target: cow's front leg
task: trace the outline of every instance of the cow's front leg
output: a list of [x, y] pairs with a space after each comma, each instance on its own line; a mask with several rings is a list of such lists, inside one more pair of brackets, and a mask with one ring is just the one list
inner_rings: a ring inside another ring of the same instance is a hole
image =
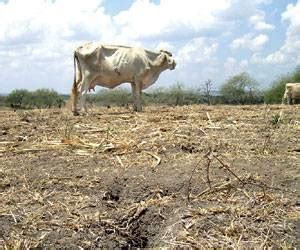
[[133, 110], [139, 112], [143, 111], [142, 110], [141, 95], [141, 85], [138, 81], [137, 83], [133, 83], [131, 84], [132, 88], [133, 102]]

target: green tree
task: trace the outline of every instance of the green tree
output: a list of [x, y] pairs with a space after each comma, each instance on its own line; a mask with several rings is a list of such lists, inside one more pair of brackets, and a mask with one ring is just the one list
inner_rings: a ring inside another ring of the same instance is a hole
[[243, 71], [243, 73], [238, 74], [230, 78], [221, 86], [220, 90], [220, 94], [223, 96], [225, 103], [240, 104], [254, 103], [257, 102], [257, 98], [259, 94], [257, 87], [258, 86], [258, 82], [247, 73]]
[[24, 89], [18, 89], [14, 90], [8, 95], [6, 99], [6, 103], [13, 108], [25, 108], [24, 101], [30, 94], [30, 92], [28, 90]]

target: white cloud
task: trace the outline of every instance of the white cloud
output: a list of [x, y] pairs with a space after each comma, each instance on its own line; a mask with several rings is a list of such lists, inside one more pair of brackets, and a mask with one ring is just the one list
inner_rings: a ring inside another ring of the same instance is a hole
[[223, 67], [224, 67], [225, 76], [228, 77], [247, 71], [249, 64], [248, 60], [245, 59], [241, 61], [239, 61], [236, 59], [232, 57], [228, 57], [224, 63]]
[[299, 16], [300, 10], [300, 1], [298, 0], [298, 1], [295, 5], [291, 4], [287, 5], [287, 9], [282, 15], [282, 19], [289, 22], [289, 26], [287, 30], [285, 43], [282, 49], [284, 52], [292, 54], [293, 53], [297, 53], [299, 60], [300, 42], [300, 14]]
[[298, 0], [298, 2], [294, 4], [288, 4], [286, 11], [282, 13], [282, 20], [290, 23], [287, 29], [285, 42], [284, 42], [283, 46], [276, 51], [264, 57], [257, 55], [251, 59], [257, 62], [271, 64], [287, 64], [296, 65], [300, 63], [300, 17], [299, 12], [300, 14], [300, 1]]
[[265, 56], [260, 53], [255, 53], [251, 56], [250, 61], [251, 63], [256, 64], [281, 64], [287, 60], [286, 56], [278, 51], [276, 52], [275, 52], [266, 56]]
[[106, 36], [111, 34], [109, 27], [112, 27], [110, 17], [104, 13], [104, 9], [100, 7], [103, 1], [99, 0], [80, 1], [62, 0], [55, 1], [29, 0], [24, 1], [20, 0], [11, 0], [6, 4], [0, 5], [0, 14], [1, 18], [0, 29], [0, 41], [4, 43], [24, 42], [35, 42], [47, 40], [55, 38], [66, 39], [77, 39], [83, 31], [88, 38], [99, 38], [104, 35], [101, 32], [104, 28]]
[[208, 1], [190, 0], [161, 0], [159, 5], [154, 4], [149, 0], [136, 0], [129, 9], [120, 13], [114, 17], [114, 21], [119, 28], [120, 28], [121, 36], [133, 39], [144, 39], [156, 37], [169, 37], [175, 34], [177, 35], [188, 36], [196, 33], [204, 29], [212, 28], [220, 23], [217, 16], [218, 13], [227, 9], [230, 5], [231, 0], [212, 0]]
[[218, 43], [209, 39], [201, 37], [199, 37], [191, 40], [180, 49], [177, 56], [179, 62], [184, 63], [199, 63], [210, 62], [213, 58], [218, 48]]
[[[102, 39], [107, 40], [114, 36], [115, 32], [111, 17], [105, 13], [101, 0], [78, 1], [64, 0], [51, 1], [49, 0], [11, 0], [6, 3], [0, 3], [0, 14], [1, 18], [0, 27], [0, 53], [3, 59], [0, 63], [5, 65], [5, 69], [4, 73], [11, 76], [18, 68], [18, 74], [20, 79], [32, 78], [31, 82], [37, 82], [50, 85], [54, 83], [65, 91], [69, 88], [69, 77], [67, 73], [72, 66], [72, 53], [75, 47], [85, 41]], [[56, 74], [60, 77], [56, 80]], [[43, 78], [38, 80], [37, 76]], [[66, 85], [62, 87], [62, 82]], [[41, 71], [46, 74], [40, 74]], [[16, 80], [20, 82], [23, 80]]]
[[255, 0], [253, 1], [257, 4], [270, 4], [274, 1], [272, 0]]
[[249, 49], [253, 51], [257, 51], [262, 49], [265, 44], [269, 41], [269, 37], [267, 35], [263, 34], [253, 37], [253, 35], [251, 34], [247, 34], [242, 37], [234, 40], [231, 44], [230, 47], [233, 49], [241, 49], [239, 48], [245, 49]]
[[160, 41], [155, 48], [156, 51], [158, 51], [162, 49], [165, 50], [169, 51], [173, 51], [175, 48], [171, 43], [164, 41]]
[[263, 13], [257, 13], [259, 14], [252, 15], [249, 19], [250, 23], [254, 26], [254, 29], [259, 31], [262, 30], [273, 30], [275, 28], [274, 25], [269, 24], [265, 22], [265, 18]]

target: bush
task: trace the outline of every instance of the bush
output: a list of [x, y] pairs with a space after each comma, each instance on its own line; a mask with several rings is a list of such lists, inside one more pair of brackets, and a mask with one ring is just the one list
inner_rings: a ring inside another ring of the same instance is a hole
[[183, 84], [177, 83], [173, 85], [166, 89], [160, 88], [146, 94], [144, 99], [147, 104], [153, 103], [164, 104], [172, 106], [179, 106], [193, 104], [200, 103], [202, 97], [200, 93], [195, 91], [196, 90], [186, 89], [184, 88]]
[[15, 108], [25, 108], [25, 106], [24, 99], [25, 101], [28, 97], [30, 93], [28, 90], [24, 89], [22, 89], [16, 90], [18, 89], [14, 90], [7, 96], [6, 101], [6, 102], [10, 107]]
[[39, 89], [33, 92], [29, 92], [29, 91], [24, 89], [20, 89], [18, 90], [14, 90], [10, 93], [6, 99], [6, 102], [10, 107], [23, 109], [42, 108], [61, 107], [65, 104], [63, 99], [56, 91], [47, 89]]
[[8, 97], [1, 95], [0, 96], [0, 106], [5, 106], [6, 104], [6, 98]]
[[121, 106], [125, 106], [132, 102], [132, 99], [130, 91], [126, 89], [120, 88], [119, 88], [112, 90], [104, 89], [100, 90], [97, 94], [89, 95], [87, 100], [91, 103], [95, 103], [99, 105], [108, 106], [112, 105]]
[[61, 107], [63, 102], [63, 99], [56, 91], [47, 89], [38, 89], [32, 93], [32, 99], [31, 104], [32, 104], [37, 108], [46, 108], [57, 107]]

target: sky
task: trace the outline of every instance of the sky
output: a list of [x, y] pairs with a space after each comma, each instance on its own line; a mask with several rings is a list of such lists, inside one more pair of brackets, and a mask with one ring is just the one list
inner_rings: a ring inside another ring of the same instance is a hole
[[105, 44], [114, 44], [144, 47], [149, 50], [157, 51], [165, 49], [171, 52], [177, 63], [176, 70], [163, 72], [153, 87], [167, 87], [179, 82], [188, 87], [199, 88], [208, 79], [212, 80], [213, 88], [216, 89], [232, 76], [246, 71], [260, 83], [260, 88], [266, 88], [279, 76], [293, 71], [300, 62], [300, 0], [136, 0], [0, 0], [0, 93], [8, 93], [15, 89], [25, 88], [31, 90], [42, 88], [51, 88], [61, 93], [70, 93], [74, 75], [73, 62], [73, 51], [79, 46], [87, 42], [96, 41]]

